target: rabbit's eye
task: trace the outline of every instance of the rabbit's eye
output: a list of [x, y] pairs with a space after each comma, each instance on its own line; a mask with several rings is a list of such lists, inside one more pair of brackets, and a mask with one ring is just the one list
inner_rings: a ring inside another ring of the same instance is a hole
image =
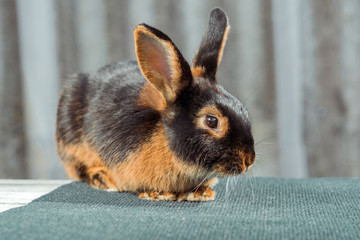
[[216, 117], [212, 116], [206, 116], [205, 121], [206, 124], [209, 128], [216, 129], [218, 125], [218, 119]]
[[213, 137], [218, 139], [223, 137], [227, 134], [229, 127], [229, 120], [225, 115], [224, 117], [221, 111], [221, 110], [216, 107], [218, 106], [212, 105], [209, 105], [205, 106], [198, 112], [197, 117], [194, 122], [196, 128], [204, 131], [210, 135], [210, 137]]

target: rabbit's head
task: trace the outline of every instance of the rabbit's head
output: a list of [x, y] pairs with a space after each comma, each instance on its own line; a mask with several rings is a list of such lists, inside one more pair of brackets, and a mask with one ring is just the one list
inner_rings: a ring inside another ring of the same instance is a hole
[[248, 112], [243, 104], [217, 83], [216, 74], [222, 55], [229, 29], [227, 15], [220, 9], [216, 8], [211, 12], [208, 28], [190, 67], [170, 38], [160, 31], [145, 24], [138, 25], [134, 31], [136, 54], [141, 71], [150, 84], [143, 90], [140, 101], [152, 102], [152, 107], [161, 112], [162, 122], [171, 151], [182, 161], [195, 164], [208, 172], [218, 173], [224, 175], [235, 175], [243, 172], [254, 163], [255, 155], [254, 144]]

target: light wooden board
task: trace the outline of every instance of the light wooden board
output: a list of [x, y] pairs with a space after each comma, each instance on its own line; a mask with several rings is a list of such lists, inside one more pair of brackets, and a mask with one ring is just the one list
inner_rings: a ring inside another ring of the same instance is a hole
[[60, 186], [71, 182], [71, 180], [20, 180], [4, 179], [0, 179], [0, 212], [2, 212], [12, 208], [24, 206], [33, 200], [43, 195], [52, 191]]

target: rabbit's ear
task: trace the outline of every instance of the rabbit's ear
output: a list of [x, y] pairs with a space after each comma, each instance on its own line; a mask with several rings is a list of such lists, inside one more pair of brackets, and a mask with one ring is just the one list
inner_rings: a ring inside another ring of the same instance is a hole
[[136, 54], [140, 69], [147, 80], [160, 92], [167, 102], [173, 102], [176, 98], [176, 97], [184, 87], [188, 86], [192, 78], [190, 67], [170, 38], [160, 31], [145, 24], [142, 24], [137, 26], [134, 30], [135, 48]]
[[221, 61], [223, 51], [226, 41], [228, 32], [230, 27], [228, 23], [228, 18], [224, 11], [216, 7], [210, 14], [210, 18], [207, 31], [203, 37], [199, 48], [193, 60], [192, 66], [192, 70], [194, 77], [197, 76], [207, 77], [213, 81], [215, 81], [215, 76], [219, 65]]

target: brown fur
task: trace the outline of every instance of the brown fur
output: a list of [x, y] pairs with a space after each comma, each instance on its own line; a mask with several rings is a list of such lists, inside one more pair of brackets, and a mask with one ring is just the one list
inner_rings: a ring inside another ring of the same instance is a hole
[[[222, 163], [218, 164], [217, 163], [214, 167], [214, 168], [216, 171], [216, 172], [225, 176], [230, 176], [238, 174], [239, 173], [232, 173], [227, 170], [226, 166]], [[240, 159], [239, 162], [236, 164], [243, 165], [243, 164]], [[245, 170], [246, 169], [242, 169], [241, 172], [244, 172]]]
[[152, 84], [148, 83], [145, 83], [141, 91], [140, 91], [138, 99], [136, 100], [136, 104], [141, 107], [149, 107], [156, 110], [160, 112], [164, 111], [167, 105], [165, 100], [163, 96], [155, 88]]
[[[74, 145], [63, 145], [62, 142], [58, 142], [58, 150], [59, 154], [64, 160], [64, 164], [65, 170], [69, 177], [75, 179], [84, 181], [94, 187], [102, 189], [116, 189], [119, 191], [133, 191], [142, 192], [140, 196], [142, 198], [156, 200], [174, 200], [174, 194], [188, 192], [200, 183], [207, 174], [197, 166], [186, 164], [176, 158], [170, 150], [168, 145], [163, 126], [158, 126], [158, 130], [154, 134], [148, 143], [144, 144], [138, 151], [133, 153], [126, 161], [110, 169], [106, 166], [95, 149], [85, 142]], [[155, 192], [161, 190], [161, 194]], [[156, 191], [151, 194], [148, 193]]]
[[248, 170], [251, 167], [254, 162], [255, 158], [255, 152], [253, 151], [249, 151], [249, 149], [244, 149], [243, 152], [245, 158], [243, 159], [245, 159], [244, 161], [248, 166]]
[[210, 187], [202, 185], [198, 189], [193, 192], [183, 193], [185, 194], [180, 194], [177, 198], [178, 201], [207, 201], [214, 200], [215, 196], [215, 193]]
[[245, 151], [239, 151], [239, 153], [241, 160], [242, 172], [246, 171], [246, 163], [245, 165], [247, 156], [247, 154], [243, 152]]
[[214, 200], [215, 196], [215, 192], [208, 186], [205, 185], [201, 185], [193, 191], [178, 194], [170, 193], [163, 193], [155, 191], [146, 191], [139, 194], [139, 198], [146, 199], [146, 200], [163, 201], [176, 201], [174, 200], [181, 201], [207, 201]]
[[[227, 117], [223, 116], [219, 109], [216, 108], [216, 106], [206, 106], [200, 110], [195, 121], [196, 127], [200, 129], [204, 129], [210, 133], [213, 137], [217, 138], [221, 138], [225, 136], [228, 130], [229, 123]], [[218, 120], [218, 125], [217, 129], [212, 129], [208, 128], [204, 122], [204, 119], [207, 115], [211, 115], [215, 116]]]
[[218, 181], [218, 178], [215, 177], [215, 178], [210, 179], [206, 181], [201, 185], [206, 186], [207, 186], [211, 187], [215, 185]]
[[121, 191], [137, 191], [139, 192], [151, 190], [174, 193], [179, 193], [189, 191], [200, 182], [205, 175], [199, 168], [198, 166], [186, 164], [176, 158], [169, 148], [169, 146], [165, 135], [163, 126], [159, 126], [158, 130], [152, 137], [149, 142], [145, 144], [136, 152], [129, 157], [126, 162], [120, 164], [112, 170], [113, 175], [118, 177], [115, 179], [117, 187]]
[[[177, 58], [177, 53], [171, 42], [159, 38], [144, 26], [141, 25], [136, 27], [134, 31], [135, 47], [136, 54], [140, 69], [143, 74], [150, 83], [152, 83], [155, 88], [159, 90], [166, 100], [169, 102], [173, 101], [183, 86], [181, 84], [182, 72], [179, 60]], [[168, 71], [164, 70], [163, 64], [167, 64]], [[161, 58], [164, 62], [159, 61]]]
[[203, 66], [195, 66], [197, 67], [192, 67], [191, 70], [192, 74], [194, 78], [203, 77], [205, 73], [206, 70], [205, 69]]
[[218, 179], [217, 178], [213, 178], [204, 182], [203, 184], [189, 192], [185, 193], [180, 193], [180, 194], [165, 192], [165, 193], [154, 191], [146, 191], [139, 194], [139, 198], [146, 199], [146, 200], [165, 201], [176, 201], [174, 200], [181, 201], [206, 201], [213, 200], [215, 196], [215, 193], [210, 187], [215, 185], [218, 181]]
[[217, 65], [218, 66], [219, 66], [222, 58], [224, 48], [226, 44], [228, 34], [230, 29], [230, 25], [227, 25], [223, 35], [223, 37], [220, 49], [218, 54]]
[[154, 191], [147, 191], [139, 194], [139, 198], [148, 200], [161, 201], [174, 201], [177, 199], [177, 195], [173, 193], [161, 193]]
[[238, 151], [239, 161], [235, 163], [232, 163], [230, 167], [237, 167], [237, 169], [240, 169], [240, 172], [233, 172], [235, 173], [229, 172], [229, 167], [227, 163], [220, 163], [216, 165], [215, 166], [216, 172], [225, 175], [229, 176], [230, 175], [234, 175], [245, 172], [247, 170], [253, 165], [255, 157], [255, 153], [252, 151], [248, 151], [248, 149], [245, 149]]
[[[226, 14], [220, 9], [214, 9], [211, 14], [208, 31], [204, 37], [191, 68], [171, 39], [160, 31], [143, 23], [134, 29], [135, 50], [140, 70], [147, 80], [145, 84], [137, 66], [132, 62], [110, 65], [101, 69], [95, 77], [88, 74], [78, 74], [71, 81], [69, 90], [64, 92], [59, 104], [57, 132], [58, 151], [67, 173], [70, 177], [84, 181], [93, 187], [110, 190], [138, 192], [140, 198], [163, 201], [206, 201], [214, 199], [215, 193], [210, 187], [216, 183], [216, 178], [208, 179], [216, 173], [238, 174], [246, 169], [254, 159], [253, 140], [251, 132], [235, 131], [228, 135], [230, 121], [233, 116], [226, 107], [240, 106], [235, 101], [226, 101], [228, 93], [216, 84], [216, 72], [221, 60], [229, 29]], [[182, 130], [182, 126], [187, 127], [188, 121], [184, 124], [176, 122], [177, 113], [190, 105], [185, 99], [191, 96], [200, 96], [195, 99], [200, 105], [194, 104], [188, 108], [187, 116], [197, 116], [193, 123], [201, 132], [188, 128], [195, 134], [201, 134], [200, 138], [190, 141], [189, 132]], [[216, 129], [209, 128], [205, 121], [207, 115], [214, 115], [219, 120]], [[112, 81], [118, 80], [113, 75], [114, 71], [118, 73], [123, 71], [126, 75], [115, 87]], [[226, 141], [217, 140], [227, 137], [233, 142], [240, 144], [241, 151]], [[209, 96], [219, 99], [218, 104], [209, 106]], [[206, 148], [205, 144], [219, 145], [219, 148]], [[197, 63], [205, 66], [193, 66]], [[198, 111], [198, 105], [203, 108]], [[170, 138], [178, 142], [169, 141]], [[101, 80], [106, 75], [105, 81]]]
[[99, 155], [95, 149], [85, 142], [79, 144], [73, 145], [69, 145], [65, 146], [59, 141], [58, 146], [59, 155], [64, 159], [64, 165], [66, 173], [69, 177], [77, 180], [81, 180], [86, 182], [90, 185], [97, 188], [104, 189], [115, 188], [114, 178], [107, 167], [101, 159]]

